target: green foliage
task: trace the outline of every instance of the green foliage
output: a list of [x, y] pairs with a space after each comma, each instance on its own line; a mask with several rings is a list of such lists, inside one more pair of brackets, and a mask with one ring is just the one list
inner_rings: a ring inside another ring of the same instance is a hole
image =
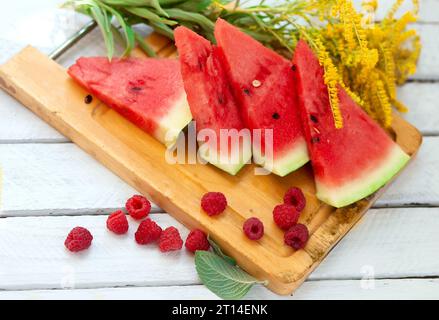
[[265, 5], [263, 0], [258, 5], [239, 9], [240, 1], [236, 1], [234, 5], [228, 0], [68, 0], [65, 5], [72, 7], [79, 12], [89, 15], [96, 20], [102, 33], [110, 59], [114, 54], [114, 42], [111, 25], [112, 22], [117, 22], [125, 40], [125, 55], [129, 54], [137, 41], [141, 49], [146, 48], [145, 52], [151, 55], [145, 44], [139, 41], [139, 36], [134, 33], [132, 25], [142, 23], [150, 26], [157, 32], [173, 40], [173, 29], [179, 25], [184, 25], [214, 42], [214, 22], [220, 17], [235, 25], [265, 45], [287, 55], [292, 52], [300, 32], [291, 22], [300, 21], [310, 23], [310, 17], [315, 15], [313, 11], [309, 11], [310, 7], [307, 0], [286, 0], [282, 4], [271, 6]]

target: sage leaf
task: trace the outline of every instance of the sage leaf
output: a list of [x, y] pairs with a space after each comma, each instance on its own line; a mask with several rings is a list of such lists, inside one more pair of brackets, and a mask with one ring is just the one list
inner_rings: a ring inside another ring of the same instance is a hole
[[253, 285], [260, 282], [248, 274], [237, 266], [233, 266], [215, 253], [207, 251], [196, 251], [195, 256], [195, 264], [197, 272], [203, 284], [214, 293], [221, 298], [231, 300], [235, 300], [243, 298], [246, 295]]

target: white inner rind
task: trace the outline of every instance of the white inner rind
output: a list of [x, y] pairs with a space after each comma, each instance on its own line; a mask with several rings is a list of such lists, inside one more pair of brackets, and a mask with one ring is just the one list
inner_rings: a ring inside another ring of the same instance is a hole
[[230, 155], [224, 156], [220, 155], [218, 151], [212, 152], [209, 148], [207, 144], [201, 144], [198, 152], [201, 158], [213, 165], [226, 172], [232, 175], [236, 175], [242, 168], [246, 164], [249, 162], [252, 156], [251, 145], [251, 138], [246, 137], [241, 140], [242, 142], [235, 145], [232, 148]]
[[175, 102], [168, 112], [163, 118], [158, 121], [158, 126], [153, 136], [168, 147], [173, 146], [176, 142], [180, 133], [189, 123], [192, 119], [192, 115], [188, 104], [186, 95], [184, 90], [180, 97]]
[[298, 169], [304, 165], [309, 161], [309, 156], [306, 143], [304, 139], [300, 137], [296, 142], [290, 151], [286, 152], [281, 156], [274, 159], [269, 159], [266, 157], [261, 155], [260, 149], [253, 147], [253, 156], [255, 163], [261, 166], [268, 171], [282, 177], [287, 175], [292, 172]]
[[403, 152], [399, 146], [395, 144], [395, 145], [389, 153], [388, 156], [382, 159], [382, 165], [378, 166], [371, 170], [367, 170], [361, 174], [354, 180], [349, 181], [339, 186], [327, 185], [323, 183], [316, 177], [317, 197], [324, 202], [338, 208], [346, 206], [351, 204], [370, 195], [386, 184], [390, 180], [406, 165], [410, 158], [407, 154]]

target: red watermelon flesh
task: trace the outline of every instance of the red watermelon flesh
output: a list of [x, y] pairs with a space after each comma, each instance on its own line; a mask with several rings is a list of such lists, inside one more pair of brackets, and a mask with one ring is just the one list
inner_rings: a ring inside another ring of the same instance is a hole
[[239, 112], [237, 104], [231, 90], [227, 76], [223, 67], [224, 59], [221, 49], [213, 45], [207, 40], [185, 27], [177, 27], [174, 33], [177, 48], [179, 53], [182, 75], [187, 96], [191, 111], [197, 127], [197, 132], [200, 133], [204, 130], [211, 130], [215, 136], [208, 139], [201, 139], [199, 153], [204, 159], [221, 169], [234, 175], [251, 159], [251, 135], [242, 136], [234, 141], [230, 136], [225, 138], [226, 144], [225, 146], [220, 139], [222, 130], [232, 130], [238, 133], [245, 128]]
[[378, 124], [365, 113], [352, 99], [343, 88], [339, 87], [339, 102], [344, 124], [343, 129], [336, 129], [329, 101], [328, 91], [323, 79], [324, 71], [320, 65], [317, 57], [304, 41], [300, 41], [296, 48], [293, 62], [296, 67], [296, 76], [299, 84], [298, 89], [300, 100], [302, 121], [304, 125], [304, 131], [315, 176], [318, 198], [327, 203], [336, 207], [342, 207], [353, 203], [373, 193], [390, 180], [407, 162], [409, 158]]
[[91, 57], [89, 58], [80, 58], [68, 71], [70, 76], [99, 99], [164, 144], [169, 146], [174, 144], [179, 134], [192, 119], [187, 102], [180, 71], [179, 61], [175, 59], [142, 59], [138, 58], [114, 59], [110, 62], [106, 57]]
[[[298, 113], [298, 105], [293, 77], [292, 64], [287, 60], [258, 42], [235, 27], [219, 18], [215, 27], [215, 36], [225, 55], [228, 67], [228, 71], [233, 85], [235, 95], [240, 101], [242, 118], [249, 130], [262, 129], [262, 143], [253, 140], [253, 157], [256, 162], [277, 175], [284, 176], [305, 164], [309, 159]], [[267, 129], [272, 129], [272, 140], [264, 138]]]

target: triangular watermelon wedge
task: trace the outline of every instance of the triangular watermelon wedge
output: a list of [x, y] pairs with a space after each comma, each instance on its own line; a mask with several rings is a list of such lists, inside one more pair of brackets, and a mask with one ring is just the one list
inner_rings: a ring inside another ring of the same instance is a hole
[[295, 66], [300, 100], [302, 121], [314, 172], [317, 190], [317, 197], [323, 201], [335, 207], [344, 207], [370, 195], [385, 184], [400, 171], [409, 160], [409, 156], [395, 143], [391, 139], [382, 128], [363, 111], [341, 87], [339, 87], [339, 104], [343, 119], [343, 128], [336, 130], [329, 101], [327, 86], [323, 82], [324, 71], [316, 56], [310, 48], [304, 41], [300, 41], [297, 45], [293, 61]]
[[[247, 129], [248, 135], [239, 135], [246, 132], [244, 124], [242, 120], [225, 71], [223, 67], [224, 59], [222, 51], [207, 40], [185, 27], [177, 27], [174, 33], [176, 44], [179, 54], [182, 75], [187, 96], [191, 111], [196, 124], [200, 146], [199, 154], [202, 158], [221, 169], [233, 175], [237, 173], [251, 158], [251, 137]], [[207, 132], [211, 131], [213, 135], [207, 141], [199, 138], [202, 131]], [[221, 132], [232, 134], [231, 136], [221, 139]], [[233, 134], [236, 139], [232, 139]]]
[[91, 57], [89, 58], [80, 58], [68, 71], [70, 76], [99, 99], [145, 131], [167, 146], [173, 145], [176, 141], [180, 132], [185, 128], [192, 118], [187, 102], [180, 71], [179, 61], [175, 59], [130, 58], [126, 59], [114, 59], [110, 62], [106, 57]]
[[[228, 71], [234, 88], [235, 96], [240, 100], [241, 113], [246, 126], [253, 131], [253, 157], [256, 163], [264, 167], [268, 170], [280, 176], [284, 176], [302, 166], [309, 161], [306, 144], [302, 132], [298, 111], [297, 100], [291, 62], [285, 59], [273, 51], [265, 47], [254, 39], [222, 19], [218, 19], [215, 28], [215, 34], [218, 44], [224, 52], [228, 66]], [[256, 141], [254, 132], [259, 128], [262, 132], [262, 142]], [[272, 129], [272, 140], [264, 139], [265, 134], [270, 132], [265, 129]]]

